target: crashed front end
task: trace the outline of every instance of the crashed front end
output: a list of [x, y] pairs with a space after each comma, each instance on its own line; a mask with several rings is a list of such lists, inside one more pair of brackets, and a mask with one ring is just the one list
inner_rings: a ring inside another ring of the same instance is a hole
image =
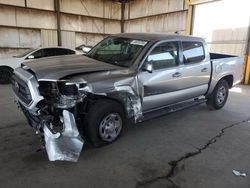
[[[136, 76], [120, 71], [115, 72], [117, 76], [111, 77], [111, 71], [107, 70], [100, 72], [87, 80], [83, 79], [84, 75], [73, 76], [68, 74], [64, 74], [63, 77], [68, 79], [63, 80], [59, 78], [53, 79], [37, 79], [32, 70], [25, 66], [15, 69], [12, 82], [13, 89], [16, 97], [16, 102], [26, 116], [29, 123], [34, 129], [35, 127], [37, 133], [41, 134], [44, 144], [46, 148], [49, 160], [53, 161], [58, 160], [77, 161], [83, 146], [84, 142], [79, 133], [82, 133], [82, 123], [88, 112], [87, 110], [92, 101], [102, 98], [107, 98], [112, 99], [121, 103], [125, 110], [125, 114], [127, 118], [133, 118], [135, 122], [139, 122], [143, 117], [142, 112], [141, 99], [139, 96], [139, 83]], [[106, 80], [102, 78], [109, 78]]]
[[16, 102], [26, 116], [29, 123], [41, 136], [43, 141], [50, 161], [61, 160], [76, 162], [80, 155], [84, 142], [81, 136], [80, 136], [76, 121], [75, 109], [78, 103], [83, 101], [86, 95], [81, 89], [85, 87], [85, 84], [73, 84], [62, 81], [42, 81], [38, 82], [35, 76], [30, 71], [19, 68], [14, 71], [12, 82], [12, 86], [16, 97]]

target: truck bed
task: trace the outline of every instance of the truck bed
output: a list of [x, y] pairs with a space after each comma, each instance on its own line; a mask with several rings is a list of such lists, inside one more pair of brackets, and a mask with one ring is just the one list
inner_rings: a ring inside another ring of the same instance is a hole
[[210, 86], [209, 92], [207, 93], [211, 93], [213, 90], [217, 82], [225, 75], [232, 75], [232, 81], [233, 81], [232, 85], [234, 85], [240, 83], [243, 77], [243, 67], [244, 61], [242, 57], [231, 55], [215, 53], [209, 53], [212, 66], [212, 80]]

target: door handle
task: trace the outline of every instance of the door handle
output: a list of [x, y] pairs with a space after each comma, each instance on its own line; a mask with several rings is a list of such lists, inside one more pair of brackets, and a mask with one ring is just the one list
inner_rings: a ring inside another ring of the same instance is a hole
[[202, 70], [201, 68], [201, 72], [207, 72], [208, 69], [207, 68], [203, 68]]
[[172, 77], [180, 77], [182, 74], [179, 72], [177, 72], [173, 74]]

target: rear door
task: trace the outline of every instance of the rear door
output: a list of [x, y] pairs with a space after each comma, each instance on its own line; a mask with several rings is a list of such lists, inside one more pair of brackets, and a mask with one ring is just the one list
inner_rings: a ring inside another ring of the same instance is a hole
[[208, 84], [210, 79], [211, 69], [211, 65], [210, 60], [208, 53], [204, 47], [203, 43], [198, 41], [182, 41], [182, 63], [183, 61], [181, 68], [182, 76], [182, 80], [185, 85], [186, 88], [193, 88], [194, 92], [195, 92], [193, 96], [194, 97], [198, 96], [203, 95], [205, 94], [208, 88]]

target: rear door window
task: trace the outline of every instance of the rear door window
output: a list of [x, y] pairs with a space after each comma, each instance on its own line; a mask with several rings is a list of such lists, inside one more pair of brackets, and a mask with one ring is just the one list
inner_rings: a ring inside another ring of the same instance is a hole
[[170, 67], [177, 66], [179, 62], [177, 61], [179, 60], [178, 55], [178, 42], [164, 42], [166, 43], [162, 43], [155, 47], [148, 56], [147, 59], [148, 62], [151, 61], [155, 70], [160, 69], [168, 68]]
[[203, 44], [200, 42], [182, 42], [183, 50], [183, 54], [184, 64], [195, 63], [201, 62], [201, 61], [205, 59], [205, 54]]

